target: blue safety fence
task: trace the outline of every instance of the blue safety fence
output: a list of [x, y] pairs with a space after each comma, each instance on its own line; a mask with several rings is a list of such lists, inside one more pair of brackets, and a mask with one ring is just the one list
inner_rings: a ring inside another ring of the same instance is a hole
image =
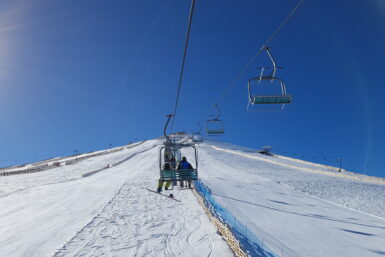
[[263, 241], [253, 234], [250, 230], [250, 226], [248, 226], [239, 221], [239, 220], [226, 209], [216, 202], [211, 191], [207, 186], [203, 184], [201, 180], [197, 180], [194, 184], [196, 190], [202, 197], [206, 206], [208, 207], [213, 216], [220, 220], [222, 223], [226, 224], [238, 241], [239, 241], [242, 248], [249, 256], [256, 257], [279, 257], [267, 249], [264, 245]]

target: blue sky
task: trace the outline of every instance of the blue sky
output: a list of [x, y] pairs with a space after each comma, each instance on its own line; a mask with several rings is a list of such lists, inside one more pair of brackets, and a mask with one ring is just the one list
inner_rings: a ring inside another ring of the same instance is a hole
[[[161, 136], [166, 114], [173, 111], [190, 2], [182, 0], [84, 1], [3, 0], [0, 4], [0, 109], [0, 167], [71, 153], [76, 149], [82, 152], [106, 148], [109, 144], [120, 145], [133, 141]], [[246, 112], [247, 98], [246, 86], [248, 78], [257, 75], [256, 67], [268, 64], [265, 56], [259, 56], [220, 101], [226, 134], [219, 140], [256, 148], [269, 144], [279, 153], [303, 159], [335, 165], [337, 157], [343, 156], [343, 167], [357, 172], [385, 177], [384, 143], [385, 133], [384, 105], [385, 51], [385, 4], [383, 0], [361, 1], [305, 1], [302, 7], [270, 44], [278, 64], [285, 67], [278, 75], [285, 80], [288, 93], [293, 94], [293, 102], [284, 112]], [[175, 130], [195, 129], [197, 122], [205, 123], [212, 104], [217, 102], [219, 95], [298, 2], [293, 0], [254, 1], [205, 1], [197, 0], [183, 82], [180, 106], [175, 123]]]

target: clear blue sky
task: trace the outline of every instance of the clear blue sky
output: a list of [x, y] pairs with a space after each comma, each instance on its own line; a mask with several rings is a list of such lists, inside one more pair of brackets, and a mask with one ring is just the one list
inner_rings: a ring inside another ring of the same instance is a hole
[[[129, 141], [153, 138], [161, 136], [166, 114], [173, 110], [189, 9], [190, 0], [129, 0], [115, 1], [85, 0], [81, 1], [3, 0], [0, 4], [0, 166], [31, 161], [71, 153], [76, 149], [83, 152], [129, 143]], [[286, 82], [288, 93], [293, 94], [293, 103], [283, 112], [246, 113], [247, 95], [246, 84], [249, 77], [256, 75], [256, 67], [265, 64], [266, 59], [262, 56], [241, 76], [219, 104], [223, 112], [226, 134], [221, 140], [232, 143], [257, 148], [270, 144], [279, 153], [304, 159], [336, 165], [336, 157], [343, 156], [345, 168], [367, 174], [385, 177], [384, 145], [385, 141], [384, 97], [385, 61], [385, 0], [360, 0], [322, 1], [306, 0], [303, 5], [270, 45], [279, 65], [286, 67], [279, 74]], [[214, 0], [210, 1], [196, 0], [196, 5], [180, 105], [174, 130], [196, 129], [196, 122], [204, 123], [210, 108], [226, 86], [239, 72], [298, 1]]]

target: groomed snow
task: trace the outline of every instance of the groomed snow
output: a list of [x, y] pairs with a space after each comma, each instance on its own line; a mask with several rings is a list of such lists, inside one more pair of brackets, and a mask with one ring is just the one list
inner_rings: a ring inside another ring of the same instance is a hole
[[[236, 217], [237, 221], [247, 226], [249, 231], [264, 243], [264, 247], [278, 256], [372, 256], [385, 255], [385, 219], [381, 218], [385, 216], [385, 186], [380, 183], [369, 183], [353, 178], [354, 174], [341, 174], [334, 168], [322, 167], [299, 161], [262, 155], [253, 150], [214, 142], [206, 142], [200, 146], [200, 156], [201, 178], [203, 183], [210, 188], [214, 198], [218, 203]], [[376, 182], [381, 182], [380, 177]]]
[[[120, 151], [83, 160], [74, 164], [37, 173], [0, 177], [0, 256], [233, 256], [228, 246], [218, 234], [190, 190], [175, 188], [172, 192], [180, 203], [146, 190], [146, 188], [155, 189], [158, 177], [158, 148], [162, 142], [158, 140], [150, 140], [137, 146]], [[339, 173], [337, 169], [281, 156], [273, 157], [258, 154], [254, 150], [216, 142], [206, 141], [199, 145], [199, 172], [202, 183], [209, 188], [215, 201], [236, 218], [237, 223], [247, 226], [247, 235], [258, 243], [264, 242], [262, 247], [277, 256], [315, 256], [368, 257], [385, 255], [385, 190], [384, 179], [372, 178], [348, 172]], [[101, 170], [87, 177], [81, 175], [124, 161], [119, 165]], [[193, 160], [190, 152], [185, 152], [189, 160]]]
[[[0, 256], [171, 256], [233, 256], [224, 240], [220, 237], [190, 190], [174, 190], [174, 196], [183, 202], [177, 202], [148, 191], [144, 188], [155, 189], [159, 172], [157, 160], [158, 149], [154, 145], [159, 144], [159, 140], [151, 140], [130, 150], [84, 160], [74, 165], [40, 173], [19, 175], [7, 177], [7, 185], [23, 182], [23, 186], [5, 190], [7, 192], [0, 200]], [[82, 177], [81, 174], [126, 158], [134, 154], [132, 158], [118, 166], [107, 169], [88, 177]]]

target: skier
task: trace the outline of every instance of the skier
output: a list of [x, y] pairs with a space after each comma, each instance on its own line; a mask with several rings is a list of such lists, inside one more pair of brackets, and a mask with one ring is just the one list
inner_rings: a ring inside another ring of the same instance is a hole
[[[178, 166], [178, 170], [191, 170], [193, 169], [192, 165], [188, 162], [186, 157], [184, 156], [183, 156], [181, 161]], [[187, 179], [188, 187], [191, 188], [191, 179], [189, 179], [188, 181]], [[181, 182], [181, 187], [183, 187], [184, 186], [183, 179]]]
[[[157, 191], [159, 194], [162, 190], [162, 189], [164, 182], [162, 179], [159, 179]], [[164, 170], [171, 170], [171, 168], [170, 163], [165, 163], [163, 169]], [[168, 190], [169, 185], [170, 187], [171, 181], [166, 181], [165, 186], [165, 190]]]

